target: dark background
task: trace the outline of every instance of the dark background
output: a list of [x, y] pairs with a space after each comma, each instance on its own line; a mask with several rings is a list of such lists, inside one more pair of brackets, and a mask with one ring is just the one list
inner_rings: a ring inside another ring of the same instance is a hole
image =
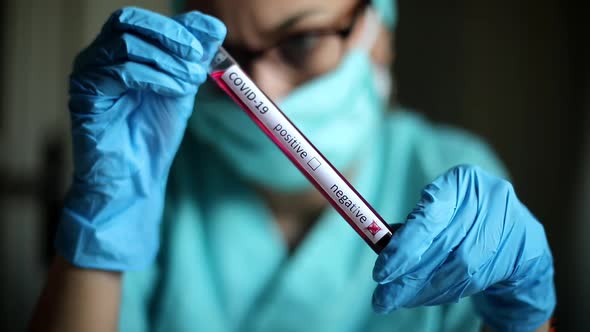
[[[590, 269], [590, 188], [590, 59], [587, 11], [580, 2], [552, 0], [494, 1], [490, 0], [468, 1], [400, 0], [399, 5], [400, 18], [396, 35], [396, 57], [397, 97], [402, 104], [422, 113], [433, 121], [447, 123], [473, 131], [486, 139], [507, 165], [519, 197], [545, 225], [555, 258], [558, 307], [556, 314], [560, 331], [587, 331], [590, 327], [589, 287], [585, 273]], [[0, 330], [23, 330], [42, 284], [49, 250], [48, 237], [56, 220], [71, 168], [69, 129], [66, 107], [66, 82], [71, 62], [77, 50], [90, 41], [110, 12], [123, 5], [133, 4], [165, 12], [169, 9], [167, 1], [77, 0], [4, 0], [0, 6], [0, 227]]]
[[590, 70], [590, 38], [587, 13], [579, 2], [546, 0], [526, 1], [453, 1], [401, 0], [399, 4], [400, 20], [396, 44], [398, 55], [395, 71], [398, 79], [398, 97], [401, 102], [422, 112], [435, 121], [447, 122], [470, 130], [482, 136], [493, 146], [507, 166], [519, 197], [544, 224], [554, 253], [558, 296], [557, 317], [560, 331], [590, 331], [587, 269], [590, 256], [588, 213], [590, 199], [587, 184], [590, 173], [587, 152], [590, 133]]

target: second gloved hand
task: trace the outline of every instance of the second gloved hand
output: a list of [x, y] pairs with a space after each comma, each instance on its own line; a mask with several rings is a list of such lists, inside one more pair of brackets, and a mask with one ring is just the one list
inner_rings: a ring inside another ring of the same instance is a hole
[[164, 204], [164, 195], [169, 169], [182, 139], [193, 105], [198, 86], [205, 81], [209, 63], [226, 35], [225, 26], [216, 19], [197, 12], [192, 12], [172, 18], [138, 8], [123, 8], [111, 16], [94, 42], [76, 58], [73, 72], [70, 77], [70, 98], [69, 107], [71, 116], [74, 160], [74, 180], [67, 197], [55, 244], [59, 254], [76, 266], [112, 270], [124, 270], [143, 267], [153, 261], [158, 248], [159, 226]]
[[460, 166], [452, 169], [424, 189], [421, 200], [409, 216], [407, 221], [395, 234], [388, 245], [379, 255], [374, 270], [374, 278], [379, 284], [374, 292], [373, 305], [376, 311], [387, 312], [402, 308], [453, 303], [464, 297], [474, 295], [475, 305], [487, 325], [497, 331], [533, 331], [550, 318], [555, 306], [555, 296], [552, 255], [542, 226], [517, 198], [511, 185], [506, 181], [488, 174], [476, 167]]

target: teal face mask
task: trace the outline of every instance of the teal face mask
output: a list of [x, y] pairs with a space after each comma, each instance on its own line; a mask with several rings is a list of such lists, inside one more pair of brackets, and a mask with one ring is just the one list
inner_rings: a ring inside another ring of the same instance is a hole
[[[384, 98], [379, 95], [375, 82], [376, 74], [367, 50], [363, 48], [357, 48], [347, 54], [340, 65], [335, 70], [296, 89], [278, 104], [281, 109], [290, 119], [338, 170], [345, 171], [352, 166], [362, 148], [371, 143], [383, 113], [384, 107]], [[241, 176], [250, 181], [277, 191], [288, 192], [304, 191], [312, 186], [300, 172], [279, 149], [230, 98], [220, 93], [214, 83], [208, 82], [201, 87], [196, 99], [196, 108], [189, 123], [190, 130], [196, 135], [213, 146]]]

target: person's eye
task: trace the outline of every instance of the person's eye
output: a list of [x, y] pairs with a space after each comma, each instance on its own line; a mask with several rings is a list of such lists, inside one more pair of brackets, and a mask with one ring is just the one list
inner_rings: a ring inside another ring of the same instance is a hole
[[315, 49], [320, 45], [321, 35], [312, 33], [304, 33], [289, 38], [282, 41], [279, 45], [279, 51], [282, 57], [288, 62], [294, 65], [302, 65], [312, 57]]

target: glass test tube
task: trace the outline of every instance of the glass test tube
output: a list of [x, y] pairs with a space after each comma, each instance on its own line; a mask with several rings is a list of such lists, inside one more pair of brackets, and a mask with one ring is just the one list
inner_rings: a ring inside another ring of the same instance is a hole
[[[290, 160], [323, 195], [349, 224], [366, 242], [377, 254], [387, 245], [394, 231], [353, 187], [331, 164], [284, 114], [253, 82], [245, 73], [231, 56], [221, 47], [212, 61], [209, 74], [215, 81], [219, 87], [237, 103], [269, 138], [273, 141]], [[287, 135], [298, 140], [296, 145], [289, 144], [290, 139], [284, 140]]]

